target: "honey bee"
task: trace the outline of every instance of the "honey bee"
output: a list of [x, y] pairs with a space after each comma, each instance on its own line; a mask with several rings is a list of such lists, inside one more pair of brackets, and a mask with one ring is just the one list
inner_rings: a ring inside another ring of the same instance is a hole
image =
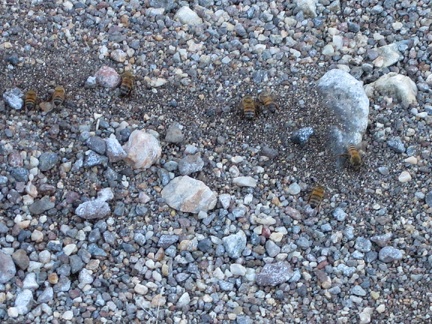
[[130, 95], [134, 85], [134, 80], [135, 78], [132, 72], [128, 71], [125, 71], [122, 75], [122, 80], [120, 86], [120, 95], [121, 97], [128, 96]]
[[279, 108], [278, 104], [274, 102], [274, 100], [273, 96], [270, 91], [264, 91], [260, 93], [258, 97], [259, 102], [267, 109], [273, 113]]
[[308, 202], [308, 203], [313, 209], [318, 208], [318, 211], [324, 197], [325, 192], [325, 188], [323, 186], [319, 185], [318, 185], [314, 187], [309, 197]]
[[361, 156], [358, 149], [353, 145], [349, 145], [347, 149], [347, 153], [340, 155], [346, 157], [350, 167], [355, 170], [359, 170], [362, 164], [362, 161]]
[[53, 104], [58, 107], [58, 106], [62, 105], [65, 99], [65, 90], [63, 86], [56, 86], [56, 87], [53, 94], [52, 99]]
[[26, 110], [26, 111], [34, 109], [36, 105], [37, 97], [36, 91], [31, 89], [26, 92], [24, 100], [24, 106]]
[[250, 96], [246, 96], [242, 98], [241, 103], [241, 108], [243, 112], [245, 118], [250, 120], [258, 116], [259, 112], [259, 108], [255, 100]]

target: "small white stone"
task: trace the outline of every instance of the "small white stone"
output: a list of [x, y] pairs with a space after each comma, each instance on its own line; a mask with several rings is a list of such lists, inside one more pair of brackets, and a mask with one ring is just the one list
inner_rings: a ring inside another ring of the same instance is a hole
[[72, 320], [74, 316], [73, 312], [69, 310], [69, 311], [64, 312], [62, 316], [62, 319], [67, 320]]
[[416, 157], [414, 157], [412, 156], [407, 158], [403, 161], [410, 164], [415, 165], [419, 162], [418, 161]]
[[376, 306], [376, 309], [378, 313], [382, 313], [384, 312], [386, 308], [384, 304], [380, 304], [377, 308]]
[[244, 198], [243, 204], [244, 203], [245, 205], [249, 205], [252, 202], [253, 198], [253, 194], [247, 194]]
[[412, 178], [409, 172], [405, 171], [404, 171], [399, 175], [398, 180], [403, 183], [410, 181]]
[[246, 273], [246, 268], [239, 264], [235, 263], [230, 265], [230, 270], [232, 274], [232, 275], [237, 276], [244, 276]]
[[8, 316], [12, 318], [15, 318], [19, 316], [18, 308], [16, 307], [10, 307], [8, 310]]
[[142, 295], [143, 295], [147, 294], [148, 290], [149, 289], [145, 286], [140, 284], [136, 284], [134, 288], [134, 291], [139, 294]]
[[77, 251], [77, 247], [76, 244], [70, 244], [66, 245], [63, 249], [63, 252], [68, 256]]
[[245, 157], [239, 156], [235, 156], [231, 158], [231, 162], [237, 164], [243, 162], [244, 158]]

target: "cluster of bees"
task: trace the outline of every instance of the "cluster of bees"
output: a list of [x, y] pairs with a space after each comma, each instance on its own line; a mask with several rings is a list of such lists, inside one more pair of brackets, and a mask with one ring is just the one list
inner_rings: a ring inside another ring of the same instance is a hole
[[[32, 89], [30, 89], [25, 93], [24, 100], [24, 107], [26, 111], [34, 109], [36, 106], [38, 101], [38, 97], [36, 91]], [[55, 107], [62, 105], [65, 99], [65, 90], [63, 86], [56, 86], [51, 99], [52, 102]]]
[[275, 101], [273, 96], [270, 91], [264, 91], [259, 94], [257, 99], [255, 99], [249, 95], [242, 98], [240, 105], [240, 107], [246, 119], [251, 120], [256, 117], [260, 114], [262, 108], [267, 109], [273, 113], [280, 108]]
[[[259, 115], [262, 107], [274, 113], [279, 107], [275, 101], [270, 91], [266, 91], [261, 92], [256, 100], [250, 95], [243, 97], [240, 103], [240, 107], [246, 119], [251, 120]], [[339, 156], [345, 157], [346, 163], [351, 169], [358, 171], [362, 164], [361, 156], [359, 150], [353, 145], [349, 145], [346, 150], [347, 152]], [[325, 188], [321, 185], [316, 185], [312, 190], [307, 202], [312, 209], [317, 209], [318, 212], [325, 195]]]
[[[120, 91], [120, 96], [122, 97], [129, 96], [133, 88], [135, 78], [132, 72], [126, 70], [122, 75], [120, 86], [119, 85]], [[24, 107], [26, 112], [33, 109], [37, 106], [38, 102], [38, 98], [37, 93], [34, 89], [30, 89], [25, 93], [24, 100]], [[56, 86], [52, 95], [51, 101], [54, 107], [58, 107], [62, 105], [65, 100], [66, 92], [64, 86]]]
[[[271, 92], [266, 90], [261, 92], [256, 99], [249, 95], [243, 97], [240, 103], [240, 107], [246, 119], [251, 120], [258, 116], [263, 108], [268, 110], [273, 113], [280, 108], [279, 106], [275, 101]], [[348, 145], [346, 153], [339, 155], [344, 157], [349, 167], [357, 171], [359, 170], [362, 164], [361, 156], [358, 149], [353, 145]], [[121, 97], [130, 96], [131, 93], [134, 86], [135, 77], [131, 71], [125, 71], [121, 76], [121, 82], [119, 88]], [[325, 188], [321, 185], [316, 185], [309, 196], [307, 203], [309, 204], [312, 209], [317, 209], [318, 212], [325, 195]], [[27, 111], [35, 108], [37, 101], [37, 94], [35, 90], [30, 90], [25, 93], [24, 106]], [[54, 91], [52, 97], [52, 102], [55, 107], [62, 105], [65, 99], [65, 89], [61, 86], [57, 86]]]

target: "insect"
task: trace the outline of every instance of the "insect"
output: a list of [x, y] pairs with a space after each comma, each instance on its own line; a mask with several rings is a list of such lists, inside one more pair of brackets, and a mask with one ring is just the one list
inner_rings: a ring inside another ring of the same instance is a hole
[[64, 103], [65, 97], [65, 90], [63, 86], [56, 86], [56, 87], [53, 94], [52, 99], [53, 104], [58, 107], [59, 106]]
[[24, 106], [26, 110], [26, 111], [31, 110], [35, 108], [37, 99], [37, 95], [35, 90], [28, 90], [25, 95], [24, 102]]
[[259, 102], [267, 109], [273, 113], [276, 112], [277, 109], [279, 109], [279, 107], [277, 103], [275, 103], [274, 98], [270, 91], [264, 91], [260, 93], [258, 97]]
[[324, 196], [325, 192], [325, 188], [323, 186], [319, 185], [318, 185], [314, 187], [309, 197], [308, 202], [308, 203], [313, 209], [318, 208], [318, 212]]
[[242, 98], [241, 103], [241, 108], [243, 112], [245, 118], [250, 120], [258, 116], [259, 112], [259, 108], [255, 100], [250, 96], [246, 96]]
[[349, 164], [349, 166], [355, 170], [359, 170], [362, 164], [362, 161], [361, 156], [358, 149], [353, 145], [349, 145], [347, 149], [347, 153], [340, 155], [347, 157], [347, 161]]
[[122, 75], [122, 80], [120, 86], [120, 95], [121, 97], [128, 96], [130, 95], [134, 85], [134, 80], [135, 78], [132, 72], [128, 71], [125, 71]]

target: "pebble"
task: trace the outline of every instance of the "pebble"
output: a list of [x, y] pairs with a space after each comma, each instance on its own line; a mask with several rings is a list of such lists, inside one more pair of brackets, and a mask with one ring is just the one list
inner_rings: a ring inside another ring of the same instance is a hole
[[54, 296], [54, 291], [52, 287], [46, 287], [42, 293], [39, 296], [37, 300], [37, 303], [40, 304], [44, 303], [48, 303], [52, 301]]
[[399, 260], [401, 260], [403, 257], [403, 252], [400, 250], [390, 246], [385, 246], [387, 247], [383, 247], [379, 252], [379, 260], [387, 263], [392, 262]]
[[2, 251], [0, 251], [0, 284], [4, 284], [10, 281], [15, 276], [16, 272], [16, 268], [12, 258], [10, 255], [6, 254]]
[[39, 158], [39, 169], [43, 172], [47, 171], [51, 169], [59, 162], [59, 155], [53, 152], [45, 152], [41, 154]]
[[202, 19], [192, 10], [187, 6], [182, 6], [177, 12], [174, 17], [174, 19], [178, 20], [183, 24], [194, 25], [198, 25], [203, 23]]
[[13, 88], [13, 89], [5, 91], [3, 94], [3, 98], [6, 104], [10, 107], [16, 110], [21, 110], [23, 106], [24, 103], [23, 98], [24, 94], [21, 90], [17, 88]]
[[406, 149], [405, 146], [400, 137], [393, 137], [387, 141], [387, 145], [393, 150], [398, 153], [404, 153]]
[[103, 218], [107, 216], [111, 213], [111, 211], [110, 207], [107, 202], [103, 201], [104, 200], [94, 199], [96, 200], [89, 201], [82, 203], [76, 208], [75, 213], [76, 215], [80, 217], [88, 220], [95, 219], [99, 219]]
[[338, 207], [331, 213], [336, 220], [341, 222], [345, 220], [347, 215], [342, 208]]
[[36, 274], [34, 273], [28, 273], [23, 282], [23, 289], [35, 290], [35, 289], [39, 288], [39, 285], [36, 280]]
[[357, 285], [355, 286], [351, 289], [351, 293], [355, 295], [363, 297], [366, 296], [366, 292], [361, 286]]
[[246, 268], [240, 264], [234, 263], [233, 262], [230, 266], [230, 272], [235, 276], [245, 276], [246, 274]]
[[241, 187], [256, 187], [257, 183], [257, 182], [253, 177], [247, 176], [239, 176], [241, 177], [237, 177], [233, 178], [233, 184], [238, 186]]
[[286, 262], [276, 262], [278, 263], [266, 264], [257, 275], [256, 278], [256, 283], [261, 286], [276, 286], [285, 282], [289, 280], [292, 276], [293, 272], [290, 265]]
[[135, 169], [144, 169], [148, 168], [159, 160], [161, 155], [161, 148], [158, 140], [152, 135], [142, 130], [134, 130], [131, 134], [127, 143], [122, 147], [127, 154], [127, 158], [125, 160]]
[[202, 170], [204, 166], [204, 162], [201, 157], [199, 153], [191, 155], [188, 155], [181, 159], [178, 163], [178, 168], [181, 175], [189, 175], [193, 173], [198, 172]]
[[127, 58], [127, 55], [123, 50], [119, 49], [115, 49], [117, 50], [113, 50], [110, 54], [110, 58], [115, 61], [121, 63], [125, 62]]
[[119, 74], [112, 68], [107, 66], [102, 66], [96, 73], [95, 75], [97, 84], [105, 88], [114, 88], [118, 86], [121, 80], [121, 78]]
[[427, 193], [425, 198], [426, 204], [430, 207], [432, 207], [432, 191], [431, 191]]
[[169, 143], [176, 143], [174, 144], [182, 143], [184, 140], [184, 135], [182, 131], [183, 127], [178, 123], [172, 123], [168, 128], [166, 134], [165, 141]]
[[297, 183], [294, 183], [290, 184], [290, 185], [287, 190], [287, 193], [291, 195], [297, 195], [301, 192], [301, 188]]
[[398, 178], [399, 182], [403, 183], [408, 182], [412, 180], [411, 174], [410, 173], [406, 171], [402, 171]]
[[371, 321], [371, 316], [373, 312], [373, 308], [371, 307], [365, 307], [362, 312], [359, 313], [360, 324], [364, 324], [372, 322]]
[[291, 136], [291, 141], [296, 144], [303, 146], [309, 141], [310, 137], [314, 135], [314, 129], [311, 127], [305, 127], [298, 130], [294, 131], [292, 135]]
[[387, 233], [385, 234], [372, 236], [370, 239], [371, 241], [375, 243], [379, 246], [382, 247], [386, 246], [388, 242], [389, 242], [393, 235], [392, 233]]
[[[114, 163], [122, 160], [126, 158], [127, 154], [115, 136], [112, 136], [112, 137], [105, 139], [106, 145], [106, 151], [108, 158], [111, 163]], [[102, 154], [104, 153], [99, 153]]]
[[323, 289], [328, 289], [331, 287], [332, 283], [332, 281], [330, 277], [322, 270], [316, 270], [315, 273], [320, 284]]
[[227, 236], [222, 238], [223, 244], [225, 248], [225, 250], [229, 257], [235, 259], [239, 258], [246, 247], [246, 241], [247, 241], [245, 233], [241, 230], [238, 233]]
[[214, 192], [201, 181], [191, 178], [188, 176], [181, 176], [173, 179], [168, 185], [164, 187], [161, 193], [163, 198], [170, 207], [183, 212], [198, 213], [201, 211], [207, 211], [212, 209], [216, 206], [217, 198], [217, 194]]
[[[12, 255], [12, 258], [14, 262], [20, 269], [25, 270], [28, 268], [30, 260], [25, 250], [21, 249], [17, 249]], [[2, 261], [0, 263], [3, 264], [5, 263]], [[0, 256], [0, 260], [2, 260], [1, 258], [1, 253]], [[1, 283], [1, 279], [0, 281]]]
[[86, 141], [86, 145], [92, 150], [97, 153], [101, 155], [104, 155], [106, 150], [106, 144], [105, 140], [98, 136], [90, 136]]
[[415, 83], [407, 76], [399, 74], [391, 72], [382, 76], [376, 81], [366, 85], [365, 90], [368, 95], [372, 97], [373, 90], [383, 94], [391, 97], [398, 100], [404, 108], [408, 108], [411, 105], [417, 104], [417, 87]]
[[29, 206], [29, 212], [33, 215], [39, 215], [55, 207], [55, 205], [54, 201], [52, 201], [50, 197], [46, 196], [42, 197], [44, 198], [34, 200], [34, 203]]
[[24, 315], [28, 313], [31, 309], [33, 304], [33, 295], [32, 291], [28, 289], [23, 290], [17, 294], [14, 305], [17, 309], [19, 314]]
[[372, 246], [372, 244], [370, 240], [363, 237], [358, 237], [356, 240], [354, 248], [362, 252], [368, 252], [371, 250]]

